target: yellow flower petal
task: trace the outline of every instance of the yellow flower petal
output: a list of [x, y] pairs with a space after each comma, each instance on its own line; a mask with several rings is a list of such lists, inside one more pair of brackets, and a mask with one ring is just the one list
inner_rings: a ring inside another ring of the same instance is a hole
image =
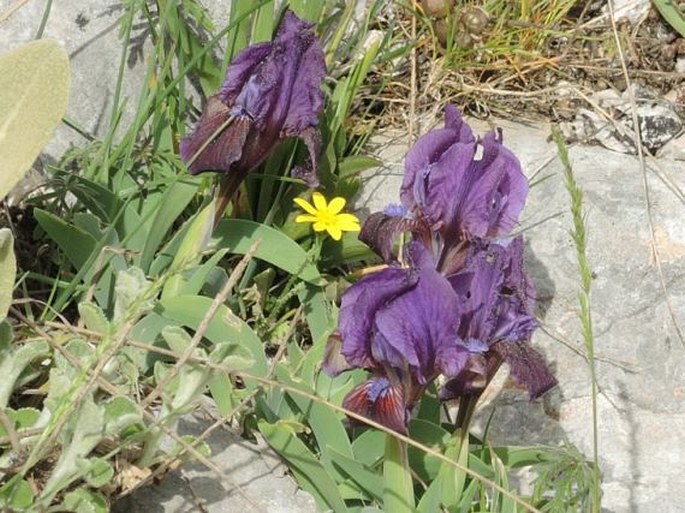
[[316, 209], [310, 203], [305, 200], [301, 198], [294, 198], [294, 202], [301, 208], [307, 212], [312, 215], [316, 215], [318, 213]]
[[326, 211], [327, 209], [327, 203], [325, 198], [322, 194], [318, 192], [314, 192], [312, 196], [314, 206], [317, 210], [318, 211]]
[[360, 227], [359, 220], [354, 215], [350, 214], [338, 214], [336, 217], [336, 223], [342, 231], [360, 231]]
[[341, 238], [342, 234], [342, 230], [336, 225], [332, 225], [327, 227], [327, 230], [330, 235], [334, 240], [339, 241]]
[[331, 214], [336, 215], [341, 212], [344, 207], [346, 203], [345, 199], [341, 197], [334, 197], [328, 205], [328, 212]]
[[314, 231], [319, 232], [326, 231], [334, 240], [339, 241], [343, 232], [356, 232], [360, 231], [360, 224], [358, 218], [352, 214], [344, 213], [340, 213], [347, 203], [344, 197], [334, 197], [329, 203], [321, 192], [315, 192], [311, 195], [313, 204], [301, 198], [295, 198], [293, 201], [307, 213], [298, 215], [294, 218], [297, 223], [312, 223], [312, 227]]
[[311, 223], [318, 222], [318, 218], [316, 216], [312, 215], [304, 214], [300, 214], [295, 218], [295, 222], [298, 223]]

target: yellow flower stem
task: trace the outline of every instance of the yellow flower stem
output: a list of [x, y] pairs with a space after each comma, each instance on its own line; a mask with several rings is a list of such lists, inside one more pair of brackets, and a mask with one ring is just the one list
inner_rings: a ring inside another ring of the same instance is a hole
[[326, 237], [326, 232], [315, 232], [314, 242], [309, 252], [311, 258], [314, 263], [318, 265], [321, 258], [321, 253], [323, 245], [324, 238]]

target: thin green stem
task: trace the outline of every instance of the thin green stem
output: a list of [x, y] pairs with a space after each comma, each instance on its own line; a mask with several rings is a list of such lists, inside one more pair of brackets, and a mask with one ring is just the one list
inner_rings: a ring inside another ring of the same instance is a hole
[[331, 42], [328, 47], [326, 54], [326, 64], [329, 68], [332, 65], [335, 53], [341, 45], [344, 36], [348, 26], [352, 19], [356, 6], [356, 2], [347, 2], [345, 9], [342, 15], [341, 20]]
[[51, 10], [52, 0], [48, 0], [46, 4], [39, 28], [36, 34], [35, 39], [41, 39], [43, 35]]
[[565, 185], [571, 199], [571, 210], [573, 221], [573, 229], [571, 233], [576, 249], [578, 263], [581, 279], [581, 289], [578, 297], [580, 308], [580, 319], [591, 379], [592, 422], [593, 428], [593, 458], [594, 466], [593, 470], [592, 505], [592, 513], [598, 513], [601, 509], [601, 477], [599, 468], [598, 447], [598, 417], [597, 402], [598, 388], [594, 349], [594, 340], [590, 302], [592, 276], [587, 257], [587, 232], [586, 221], [583, 209], [583, 194], [574, 177], [566, 146], [560, 133], [554, 130], [553, 136], [557, 146], [560, 159], [564, 168]]
[[62, 118], [62, 122], [67, 126], [76, 132], [83, 137], [89, 142], [92, 142], [96, 140], [96, 138], [73, 120], [66, 116]]

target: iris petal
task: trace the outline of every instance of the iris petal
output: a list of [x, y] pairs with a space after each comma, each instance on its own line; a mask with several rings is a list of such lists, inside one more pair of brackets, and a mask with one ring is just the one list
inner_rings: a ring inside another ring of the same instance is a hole
[[298, 137], [304, 141], [309, 151], [309, 162], [293, 171], [294, 176], [302, 178], [312, 187], [318, 184], [318, 154], [320, 150], [320, 136], [318, 130], [318, 119], [323, 110], [324, 95], [321, 86], [326, 73], [323, 50], [312, 29], [314, 24], [299, 19], [291, 10], [286, 10], [276, 36], [272, 42], [253, 45], [240, 52], [229, 65], [224, 83], [220, 90], [206, 102], [202, 114], [195, 127], [180, 143], [180, 153], [192, 174], [214, 171], [235, 175], [234, 185], [228, 193], [233, 194], [244, 177], [256, 168], [288, 137]]
[[[403, 389], [398, 385], [393, 386], [386, 377], [374, 377], [353, 389], [345, 398], [343, 402], [343, 407], [359, 415], [366, 417], [395, 431], [406, 434], [409, 414], [406, 407], [406, 401]], [[353, 422], [359, 424], [358, 420]]]
[[416, 217], [426, 219], [433, 229], [450, 241], [480, 237], [499, 237], [507, 235], [515, 226], [528, 192], [527, 180], [516, 157], [502, 145], [500, 136], [494, 132], [485, 135], [481, 143], [483, 154], [481, 159], [476, 158], [477, 143], [471, 131], [456, 110], [450, 106], [445, 112], [445, 128], [434, 130], [422, 136], [406, 155], [405, 172], [400, 195], [403, 204], [414, 213]]

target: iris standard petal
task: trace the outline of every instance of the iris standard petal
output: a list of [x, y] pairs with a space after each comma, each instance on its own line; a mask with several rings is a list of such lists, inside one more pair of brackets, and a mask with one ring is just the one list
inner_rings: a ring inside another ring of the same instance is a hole
[[[515, 156], [501, 144], [501, 136], [494, 132], [485, 135], [481, 143], [477, 143], [470, 129], [454, 106], [447, 106], [445, 114], [445, 128], [431, 131], [420, 138], [406, 155], [405, 170], [400, 196], [403, 204], [414, 212], [415, 216], [425, 218], [433, 231], [439, 232], [448, 245], [454, 246], [463, 239], [500, 237], [508, 234], [516, 224], [528, 191], [528, 183]], [[477, 158], [478, 144], [482, 147], [482, 158]]]
[[446, 150], [427, 170], [423, 181], [417, 183], [415, 187], [421, 189], [420, 195], [415, 193], [417, 207], [427, 219], [431, 225], [443, 230], [455, 226], [455, 216], [458, 215], [460, 205], [463, 204], [464, 198], [468, 193], [472, 180], [470, 169], [476, 150], [475, 144], [468, 144], [456, 143]]
[[482, 159], [475, 164], [477, 175], [473, 186], [461, 214], [465, 219], [464, 223], [473, 234], [481, 237], [485, 236], [493, 238], [507, 235], [513, 228], [525, 203], [529, 188], [527, 179], [521, 170], [521, 166], [514, 154], [502, 145], [500, 137], [493, 131], [484, 136], [482, 143], [483, 153]]
[[327, 73], [324, 56], [313, 33], [302, 25], [291, 28], [297, 35], [293, 40], [295, 46], [302, 55], [300, 66], [297, 71], [296, 88], [291, 95], [288, 111], [284, 124], [284, 133], [289, 136], [301, 133], [306, 127], [315, 126], [318, 122], [318, 114], [323, 110], [324, 96], [320, 86]]
[[445, 110], [445, 128], [433, 130], [421, 137], [408, 152], [405, 161], [405, 171], [400, 196], [403, 204], [411, 210], [417, 210], [429, 219], [429, 223], [438, 227], [449, 225], [450, 217], [460, 199], [456, 195], [464, 178], [465, 171], [472, 159], [475, 152], [475, 139], [470, 129], [454, 106], [449, 105]]
[[218, 93], [218, 96], [224, 104], [233, 105], [250, 78], [261, 63], [271, 52], [273, 48], [273, 44], [270, 41], [253, 45], [243, 50], [235, 57], [227, 69], [226, 77], [222, 86]]
[[448, 104], [445, 108], [445, 127], [453, 130], [456, 132], [458, 141], [464, 143], [474, 142], [475, 140], [474, 134], [468, 124], [466, 123], [458, 109], [453, 104]]
[[501, 248], [495, 245], [491, 246], [484, 243], [475, 242], [468, 249], [465, 258], [466, 262], [464, 268], [456, 274], [448, 278], [459, 298], [459, 311], [460, 321], [458, 334], [461, 340], [479, 340], [486, 343], [490, 340], [496, 321], [494, 311], [499, 295], [499, 291], [504, 279], [503, 270], [504, 263]]

